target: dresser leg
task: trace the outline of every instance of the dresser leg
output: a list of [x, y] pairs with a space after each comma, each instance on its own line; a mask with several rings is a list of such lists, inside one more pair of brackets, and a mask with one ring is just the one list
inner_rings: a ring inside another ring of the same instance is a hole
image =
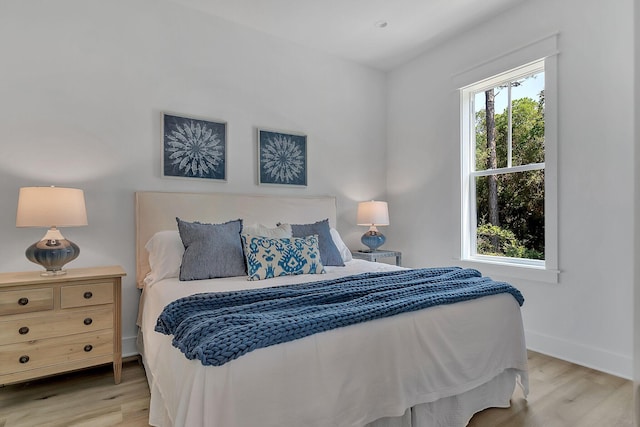
[[114, 379], [115, 384], [120, 384], [121, 380], [122, 364], [122, 359], [121, 354], [114, 359], [113, 365]]

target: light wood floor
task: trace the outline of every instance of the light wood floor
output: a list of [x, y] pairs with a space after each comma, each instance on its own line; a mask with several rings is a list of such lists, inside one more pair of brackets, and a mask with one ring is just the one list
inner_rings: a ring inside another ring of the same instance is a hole
[[[149, 391], [142, 366], [135, 360], [124, 363], [121, 384], [114, 386], [111, 367], [107, 366], [0, 388], [0, 427], [67, 426], [101, 427], [106, 426], [147, 426]], [[632, 427], [632, 383], [626, 380], [529, 351], [530, 386], [531, 392], [526, 401], [519, 389], [515, 391], [510, 409], [490, 409], [475, 415], [468, 426], [475, 427]]]
[[530, 392], [526, 401], [518, 386], [511, 400], [511, 407], [506, 409], [491, 408], [475, 415], [469, 424], [470, 427], [633, 427], [633, 383], [627, 380], [530, 351], [528, 356]]

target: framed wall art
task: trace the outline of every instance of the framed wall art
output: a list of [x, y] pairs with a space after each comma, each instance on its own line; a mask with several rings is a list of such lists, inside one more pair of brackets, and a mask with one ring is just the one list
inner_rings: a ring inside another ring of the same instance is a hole
[[284, 132], [265, 129], [258, 129], [258, 184], [275, 184], [280, 185], [307, 186], [307, 136], [299, 133]]
[[204, 179], [226, 181], [227, 148], [226, 122], [185, 116], [166, 113], [162, 113], [162, 177]]

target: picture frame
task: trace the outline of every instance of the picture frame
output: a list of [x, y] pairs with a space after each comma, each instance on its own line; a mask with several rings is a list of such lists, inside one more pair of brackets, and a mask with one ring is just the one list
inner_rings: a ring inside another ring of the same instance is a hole
[[223, 121], [173, 113], [162, 112], [162, 138], [161, 171], [162, 177], [227, 181], [227, 123]]
[[307, 138], [306, 134], [294, 132], [273, 130], [273, 129], [258, 128], [257, 132], [258, 148], [258, 185], [282, 185], [303, 187], [307, 186]]

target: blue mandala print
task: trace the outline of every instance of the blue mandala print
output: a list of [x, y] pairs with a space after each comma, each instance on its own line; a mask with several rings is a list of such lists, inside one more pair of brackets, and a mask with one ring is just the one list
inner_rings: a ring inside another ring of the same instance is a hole
[[225, 124], [185, 118], [175, 116], [165, 115], [164, 130], [164, 175], [187, 177], [218, 179], [225, 179]]
[[260, 131], [260, 179], [261, 183], [265, 183], [299, 185], [306, 185], [306, 137], [299, 135], [291, 135], [274, 132]]

